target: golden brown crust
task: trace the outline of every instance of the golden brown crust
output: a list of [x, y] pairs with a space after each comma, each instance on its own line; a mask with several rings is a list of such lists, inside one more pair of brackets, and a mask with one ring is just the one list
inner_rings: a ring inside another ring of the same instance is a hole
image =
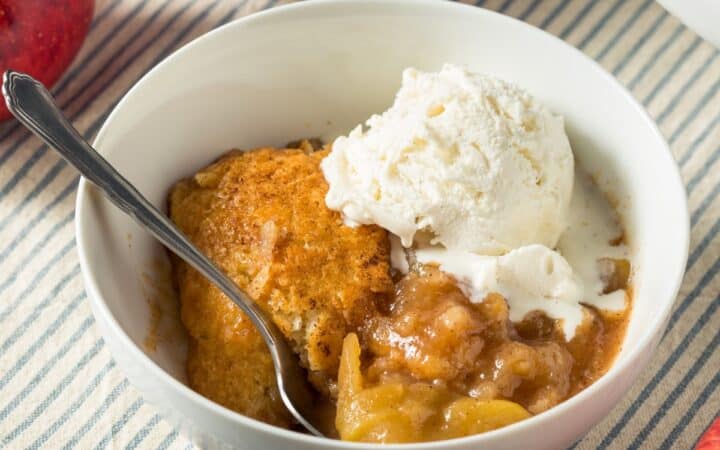
[[[307, 367], [315, 372], [313, 380], [335, 379], [343, 338], [349, 332], [354, 331], [390, 297], [394, 288], [389, 273], [389, 244], [385, 230], [372, 226], [353, 228], [343, 225], [338, 213], [328, 210], [324, 202], [327, 186], [318, 164], [328, 150], [309, 154], [302, 150], [264, 148], [246, 152], [231, 152], [194, 176], [176, 183], [169, 197], [170, 216], [183, 232], [261, 305], [270, 311], [276, 323], [294, 345]], [[276, 393], [269, 357], [253, 325], [232, 303], [197, 272], [174, 259], [175, 279], [180, 295], [182, 320], [193, 340], [188, 368], [191, 386], [205, 396], [251, 416], [282, 425], [288, 418], [276, 402], [261, 408], [255, 404]]]
[[268, 423], [284, 427], [291, 427], [291, 418], [281, 402], [272, 373], [272, 362], [260, 337], [253, 334], [241, 340], [224, 343], [214, 339], [191, 339], [188, 352], [187, 371], [193, 389], [205, 396], [222, 405], [246, 415]]

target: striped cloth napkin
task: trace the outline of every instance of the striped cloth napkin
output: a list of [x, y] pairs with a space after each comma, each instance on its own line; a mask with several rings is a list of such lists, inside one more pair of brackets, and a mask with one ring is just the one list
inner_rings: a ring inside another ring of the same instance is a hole
[[[720, 352], [717, 347], [720, 339], [720, 235], [720, 52], [681, 24], [651, 0], [533, 0], [487, 0], [481, 6], [514, 16], [557, 35], [593, 58], [626, 85], [655, 118], [679, 162], [688, 191], [692, 222], [691, 250], [688, 271], [665, 337], [651, 364], [621, 404], [574, 447], [579, 448], [690, 448], [720, 410]], [[177, 433], [137, 394], [117, 368], [94, 324], [79, 273], [73, 227], [74, 199], [78, 175], [38, 140], [12, 122], [0, 127], [0, 448], [109, 448], [191, 449], [195, 446]], [[60, 104], [84, 136], [91, 139], [121, 96], [144, 74], [172, 51], [200, 35], [231, 20], [283, 2], [259, 0], [98, 0], [90, 34], [74, 64], [53, 90]]]

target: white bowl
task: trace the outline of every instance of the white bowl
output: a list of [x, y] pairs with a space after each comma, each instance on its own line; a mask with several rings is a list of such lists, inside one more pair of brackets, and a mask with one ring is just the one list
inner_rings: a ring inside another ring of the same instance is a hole
[[[561, 448], [581, 437], [611, 410], [647, 364], [661, 336], [684, 271], [688, 245], [688, 220], [684, 191], [675, 162], [655, 125], [627, 92], [594, 62], [558, 39], [521, 22], [486, 10], [453, 3], [426, 0], [365, 2], [350, 0], [308, 2], [277, 8], [231, 23], [190, 43], [150, 72], [129, 92], [107, 120], [94, 145], [157, 206], [164, 207], [169, 186], [233, 147], [249, 148], [269, 144], [280, 145], [303, 136], [328, 136], [345, 131], [390, 104], [405, 66], [436, 70], [445, 62], [457, 63], [519, 83], [565, 118], [577, 159], [618, 203], [634, 254], [634, 308], [624, 347], [610, 371], [588, 389], [547, 412], [497, 431], [445, 442], [406, 445], [402, 448], [468, 449], [473, 448]], [[98, 325], [118, 364], [147, 399], [158, 406], [181, 431], [205, 447], [336, 449], [376, 447], [323, 439], [273, 427], [232, 412], [200, 396], [185, 385], [183, 343], [179, 333], [161, 336], [154, 352], [143, 346], [152, 320], [147, 296], [164, 252], [156, 242], [82, 180], [77, 198], [77, 239], [86, 287]], [[163, 320], [172, 318], [167, 309]]]

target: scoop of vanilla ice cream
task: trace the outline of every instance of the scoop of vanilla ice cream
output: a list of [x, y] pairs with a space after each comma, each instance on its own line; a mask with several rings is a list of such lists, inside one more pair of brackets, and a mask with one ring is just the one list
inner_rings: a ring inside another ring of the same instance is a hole
[[348, 225], [376, 224], [399, 236], [406, 247], [411, 246], [417, 230], [429, 231], [433, 236], [432, 244], [438, 243], [451, 250], [462, 250], [496, 256], [527, 244], [541, 244], [553, 249], [566, 225], [573, 183], [573, 156], [564, 128], [563, 119], [549, 111], [526, 92], [513, 84], [488, 76], [472, 73], [453, 65], [445, 65], [439, 73], [427, 73], [408, 68], [403, 72], [402, 85], [392, 106], [384, 113], [372, 116], [366, 123], [367, 127], [358, 126], [349, 135], [336, 138], [331, 153], [322, 161], [322, 169], [329, 186], [325, 202], [329, 208], [340, 211]]

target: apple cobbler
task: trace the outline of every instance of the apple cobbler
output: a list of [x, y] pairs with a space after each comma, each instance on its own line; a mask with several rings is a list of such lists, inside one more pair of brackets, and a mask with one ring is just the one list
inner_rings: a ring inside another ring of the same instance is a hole
[[[613, 312], [586, 305], [572, 339], [566, 339], [560, 319], [550, 317], [542, 311], [531, 311], [519, 321], [511, 320], [507, 299], [496, 291], [474, 300], [456, 279], [433, 264], [420, 264], [410, 256], [406, 271], [392, 267], [389, 233], [376, 225], [346, 226], [340, 213], [328, 209], [324, 201], [329, 187], [319, 166], [329, 149], [316, 150], [305, 140], [292, 149], [264, 148], [245, 152], [233, 151], [172, 188], [169, 198], [169, 215], [182, 231], [262, 307], [268, 311], [300, 357], [319, 398], [336, 407], [332, 421], [341, 439], [371, 442], [409, 442], [453, 438], [496, 429], [547, 410], [587, 387], [606, 371], [621, 347], [630, 308]], [[181, 319], [191, 338], [187, 366], [190, 386], [203, 395], [237, 412], [280, 427], [295, 427], [279, 398], [269, 354], [260, 336], [248, 318], [211, 283], [179, 259], [172, 258], [174, 281], [181, 301]], [[596, 263], [605, 294], [628, 289], [630, 265], [625, 258], [604, 258]]]

